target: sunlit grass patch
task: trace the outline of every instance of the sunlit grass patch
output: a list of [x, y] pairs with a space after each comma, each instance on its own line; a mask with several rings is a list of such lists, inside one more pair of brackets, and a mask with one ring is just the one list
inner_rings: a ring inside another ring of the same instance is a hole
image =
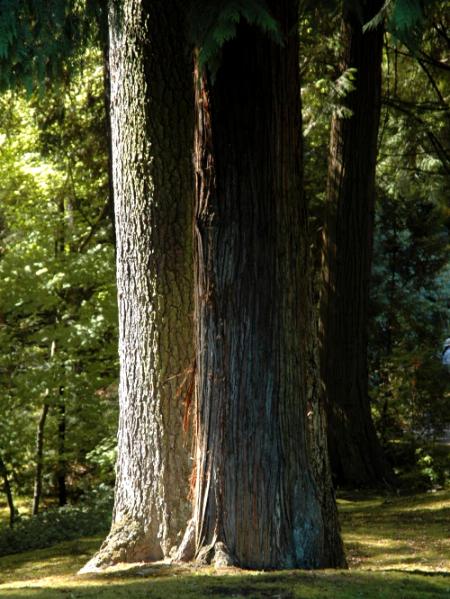
[[166, 572], [164, 576], [153, 574], [139, 577], [136, 572], [132, 575], [100, 575], [85, 577], [70, 575], [49, 576], [40, 580], [18, 581], [9, 585], [0, 585], [0, 597], [19, 599], [129, 599], [211, 599], [321, 599], [328, 597], [335, 599], [391, 599], [395, 597], [413, 599], [434, 599], [447, 596], [449, 579], [443, 576], [428, 577], [403, 573], [326, 571], [310, 572], [251, 573], [244, 571], [235, 571], [230, 574], [219, 573], [206, 575], [199, 570], [171, 575]]
[[419, 570], [427, 572], [450, 572], [450, 490], [428, 493], [410, 497], [367, 497], [355, 495], [353, 501], [347, 496], [339, 502], [344, 537], [350, 567], [359, 569], [382, 570], [400, 569], [407, 571]]
[[38, 580], [47, 576], [66, 576], [70, 574], [75, 574], [100, 545], [102, 538], [98, 536], [64, 542], [49, 548], [20, 553], [0, 558], [0, 589], [16, 581]]
[[250, 572], [235, 568], [217, 572], [213, 568], [175, 567], [164, 564], [138, 564], [121, 566], [101, 574], [77, 576], [77, 571], [97, 549], [101, 541], [100, 536], [64, 542], [50, 548], [0, 558], [0, 597], [15, 599], [218, 599], [332, 599], [435, 599], [450, 596], [450, 540], [449, 527], [450, 491], [411, 497], [380, 497], [357, 494], [339, 499], [343, 533], [350, 567], [349, 571], [314, 571]]

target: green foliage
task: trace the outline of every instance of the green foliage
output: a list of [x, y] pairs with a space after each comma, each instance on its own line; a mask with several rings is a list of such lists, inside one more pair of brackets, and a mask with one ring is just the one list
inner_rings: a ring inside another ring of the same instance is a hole
[[[379, 142], [376, 219], [371, 297], [370, 360], [369, 368], [373, 414], [379, 434], [404, 484], [428, 488], [436, 484], [447, 484], [448, 457], [442, 456], [438, 441], [444, 429], [450, 425], [450, 376], [439, 360], [443, 340], [450, 335], [450, 213], [448, 205], [449, 174], [448, 141], [450, 134], [449, 79], [439, 65], [445, 61], [448, 52], [444, 38], [437, 34], [432, 13], [428, 11], [428, 20], [424, 24], [421, 49], [426, 65], [426, 72], [412, 54], [398, 47], [390, 33], [383, 66], [384, 95]], [[333, 113], [342, 118], [352, 116], [342, 111], [343, 99], [339, 96], [340, 76], [349, 86], [358, 84], [358, 75], [348, 79], [338, 69], [340, 52], [339, 25], [341, 16], [330, 7], [327, 12], [310, 5], [300, 19], [303, 118], [304, 122], [305, 191], [309, 199], [311, 226], [314, 236], [311, 241], [316, 250], [316, 269], [320, 269], [321, 228], [323, 220], [330, 122]], [[437, 24], [445, 30], [446, 17], [436, 9]], [[423, 449], [433, 462], [427, 464], [417, 450]]]
[[236, 35], [239, 22], [244, 21], [259, 28], [276, 43], [282, 44], [283, 40], [278, 23], [271, 15], [264, 0], [223, 0], [219, 1], [210, 0], [206, 1], [193, 2], [191, 7], [190, 24], [192, 40], [199, 49], [199, 67], [202, 71], [206, 66], [213, 80], [220, 65], [222, 48], [226, 42], [232, 40]]
[[33, 517], [22, 517], [18, 520], [13, 529], [5, 526], [0, 528], [0, 556], [51, 546], [62, 541], [74, 539], [84, 535], [90, 535], [107, 532], [110, 525], [112, 502], [104, 501], [92, 506], [66, 506], [62, 508], [47, 510]]
[[[376, 28], [385, 20], [387, 29], [392, 34], [395, 39], [412, 49], [417, 49], [420, 44], [426, 21], [426, 14], [424, 9], [425, 3], [421, 0], [386, 0], [383, 5], [380, 11], [364, 25], [363, 30], [365, 31]], [[434, 0], [429, 0], [427, 4], [427, 9], [430, 10]]]
[[[421, 474], [426, 477], [426, 478], [433, 487], [440, 483], [445, 481], [440, 480], [439, 473], [436, 467], [435, 461], [433, 457], [430, 452], [426, 452], [425, 448], [418, 448], [416, 451], [417, 460], [417, 464], [420, 469]], [[447, 479], [449, 473], [447, 469]]]
[[437, 489], [448, 488], [450, 484], [450, 454], [448, 445], [441, 443], [435, 443], [423, 439], [419, 439], [414, 434], [400, 440], [391, 441], [386, 447], [386, 452], [390, 460], [394, 465], [400, 486], [410, 491], [433, 491]]
[[[114, 261], [111, 226], [108, 216], [109, 195], [103, 85], [102, 56], [91, 50], [83, 55], [84, 70], [59, 92], [30, 98], [8, 92], [0, 97], [0, 174], [3, 184], [0, 192], [2, 227], [0, 234], [0, 274], [4, 283], [1, 290], [0, 341], [4, 350], [0, 357], [2, 419], [0, 423], [0, 442], [15, 487], [30, 494], [34, 465], [35, 428], [44, 402], [51, 406], [45, 433], [44, 491], [52, 492], [58, 459], [66, 460], [69, 491], [78, 495], [101, 478], [104, 468], [85, 456], [108, 438], [114, 438], [117, 409], [116, 304]], [[58, 455], [59, 406], [62, 400], [66, 411], [66, 433], [64, 456]], [[104, 471], [111, 483], [111, 474]]]
[[[337, 92], [339, 77], [343, 76], [342, 82], [352, 84], [353, 71], [347, 76], [339, 72], [338, 65], [341, 48], [340, 44], [339, 29], [341, 17], [340, 11], [322, 9], [314, 4], [314, 6], [307, 6], [301, 15], [299, 24], [300, 36], [300, 62], [302, 81], [301, 93], [304, 143], [304, 187], [309, 201], [311, 229], [315, 234], [319, 233], [322, 225], [327, 165], [330, 123], [334, 111], [343, 108], [342, 97]], [[319, 269], [319, 256], [316, 260]], [[313, 245], [318, 240], [312, 239]]]
[[94, 467], [97, 474], [103, 482], [108, 484], [112, 487], [115, 477], [114, 467], [115, 467], [117, 451], [116, 450], [116, 441], [115, 437], [104, 437], [91, 451], [86, 454], [86, 462]]
[[50, 83], [67, 80], [68, 70], [79, 70], [82, 53], [94, 36], [98, 36], [98, 25], [102, 20], [103, 10], [99, 2], [92, 0], [70, 0], [62, 2], [58, 0], [0, 0], [0, 90], [15, 87], [25, 87], [30, 94], [33, 89], [46, 87]]
[[[450, 425], [450, 377], [440, 361], [442, 342], [449, 335], [450, 319], [450, 213], [448, 205], [449, 165], [444, 149], [450, 130], [450, 111], [444, 100], [450, 91], [448, 80], [439, 69], [439, 62], [446, 54], [445, 46], [434, 34], [434, 27], [430, 23], [423, 34], [422, 51], [435, 57], [437, 66], [430, 64], [424, 69], [411, 54], [399, 52], [397, 47], [388, 47], [384, 66], [385, 98], [378, 165], [379, 202], [377, 208], [372, 285], [372, 319], [370, 349], [371, 391], [375, 416], [383, 441], [391, 447], [395, 440], [402, 439], [415, 449], [419, 445], [425, 447]], [[423, 484], [431, 484], [433, 478], [422, 473], [424, 466], [414, 453], [406, 462], [396, 460], [403, 473], [410, 468], [412, 483], [415, 478]], [[447, 466], [433, 458], [436, 471], [443, 480]]]
[[417, 48], [420, 44], [425, 18], [422, 1], [418, 0], [395, 0], [393, 9], [388, 22], [388, 29], [396, 39], [412, 49]]
[[449, 288], [444, 276], [449, 256], [448, 235], [439, 206], [430, 202], [429, 198], [414, 197], [411, 189], [409, 197], [397, 196], [395, 200], [385, 196], [379, 206], [376, 232], [372, 290], [372, 310], [371, 369], [372, 396], [380, 432], [384, 441], [403, 435], [437, 438], [450, 423], [450, 390], [448, 374], [440, 361], [441, 344], [448, 322], [448, 307]]

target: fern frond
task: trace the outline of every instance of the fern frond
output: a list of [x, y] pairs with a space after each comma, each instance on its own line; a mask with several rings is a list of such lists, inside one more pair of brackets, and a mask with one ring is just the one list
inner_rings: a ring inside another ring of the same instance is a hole
[[388, 24], [388, 28], [397, 39], [409, 46], [415, 46], [420, 39], [422, 26], [424, 21], [424, 14], [422, 8], [422, 3], [418, 0], [396, 0], [391, 18]]
[[224, 44], [236, 36], [238, 24], [242, 21], [258, 27], [276, 43], [283, 44], [283, 39], [278, 23], [271, 15], [264, 0], [210, 0], [193, 2], [190, 18], [192, 38], [199, 49], [199, 69], [207, 68], [213, 80], [220, 64], [221, 52]]
[[376, 29], [384, 20], [389, 11], [393, 4], [394, 0], [385, 0], [384, 4], [378, 13], [371, 19], [363, 25], [363, 32], [365, 33], [366, 31]]
[[[425, 20], [425, 17], [422, 0], [386, 0], [380, 10], [371, 20], [364, 24], [363, 28], [363, 32], [376, 28], [384, 21], [386, 21], [386, 28], [397, 40], [403, 43], [412, 49], [416, 48], [420, 41]], [[433, 1], [429, 0], [428, 7]]]

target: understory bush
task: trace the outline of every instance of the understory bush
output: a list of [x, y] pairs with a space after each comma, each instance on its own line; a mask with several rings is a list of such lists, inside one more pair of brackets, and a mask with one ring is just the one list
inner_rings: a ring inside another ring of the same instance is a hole
[[450, 487], [450, 446], [443, 443], [432, 443], [412, 437], [403, 441], [391, 442], [385, 448], [386, 454], [393, 466], [401, 487], [416, 492]]
[[112, 508], [110, 494], [104, 494], [96, 498], [95, 502], [72, 506], [65, 506], [61, 508], [51, 508], [42, 512], [35, 516], [20, 516], [12, 529], [5, 525], [0, 527], [0, 556], [30, 550], [48, 547], [59, 542], [85, 536], [107, 532], [110, 525]]

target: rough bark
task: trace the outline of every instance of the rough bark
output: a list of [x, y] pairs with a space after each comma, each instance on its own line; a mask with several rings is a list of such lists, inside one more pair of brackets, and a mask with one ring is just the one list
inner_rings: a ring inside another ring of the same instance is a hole
[[196, 460], [193, 527], [196, 559], [225, 566], [233, 563], [252, 568], [322, 567], [343, 565], [344, 561], [336, 520], [336, 508], [328, 485], [327, 503], [315, 479], [308, 436], [305, 350], [310, 306], [307, 273], [306, 209], [301, 190], [301, 124], [296, 1], [269, 2], [273, 15], [279, 19], [285, 39], [284, 46], [276, 44], [257, 28], [239, 24], [236, 39], [226, 43], [214, 84], [202, 75], [197, 85], [195, 246], [196, 250]]
[[327, 437], [327, 423], [326, 408], [322, 391], [320, 372], [320, 351], [318, 329], [319, 320], [318, 315], [317, 270], [313, 265], [313, 256], [311, 256], [309, 267], [310, 297], [307, 324], [308, 330], [304, 339], [306, 360], [307, 420], [309, 436], [310, 458], [317, 485], [317, 492], [324, 516], [328, 521], [324, 534], [327, 535], [325, 546], [329, 547], [334, 553], [333, 563], [346, 568], [346, 562], [341, 538], [330, 464]]
[[193, 127], [193, 87], [191, 58], [185, 46], [181, 4], [172, 0], [128, 0], [121, 2], [112, 1], [109, 5], [112, 145], [117, 247], [117, 280], [119, 309], [120, 405], [115, 497], [112, 529], [100, 551], [83, 571], [120, 561], [157, 560], [167, 556], [171, 548], [179, 543], [179, 532], [184, 530], [189, 513], [188, 478], [192, 467], [189, 458], [190, 443], [183, 431], [183, 398], [192, 375], [193, 361], [192, 290], [193, 286], [192, 241], [193, 173], [192, 167]]
[[39, 420], [36, 435], [35, 466], [35, 473], [34, 488], [32, 508], [32, 515], [37, 515], [39, 510], [39, 505], [42, 492], [42, 482], [43, 460], [44, 433], [47, 416], [49, 409], [49, 403], [44, 403]]
[[15, 521], [16, 513], [17, 513], [14, 504], [12, 492], [11, 487], [9, 480], [7, 467], [3, 460], [2, 456], [0, 454], [0, 475], [3, 479], [3, 484], [9, 510], [10, 515], [9, 520], [9, 524], [12, 529]]
[[345, 104], [353, 112], [350, 118], [333, 117], [331, 134], [327, 194], [327, 215], [324, 233], [323, 284], [321, 303], [321, 360], [328, 419], [328, 440], [332, 470], [337, 484], [349, 486], [374, 486], [392, 481], [392, 473], [384, 460], [371, 417], [368, 390], [367, 344], [369, 285], [372, 254], [377, 143], [380, 112], [382, 47], [383, 33], [382, 27], [362, 33], [362, 23], [370, 19], [381, 7], [381, 0], [371, 0], [366, 3], [362, 20], [348, 8], [344, 13], [342, 28], [343, 56], [341, 66], [342, 72], [350, 68], [357, 68], [355, 87], [346, 97]]

